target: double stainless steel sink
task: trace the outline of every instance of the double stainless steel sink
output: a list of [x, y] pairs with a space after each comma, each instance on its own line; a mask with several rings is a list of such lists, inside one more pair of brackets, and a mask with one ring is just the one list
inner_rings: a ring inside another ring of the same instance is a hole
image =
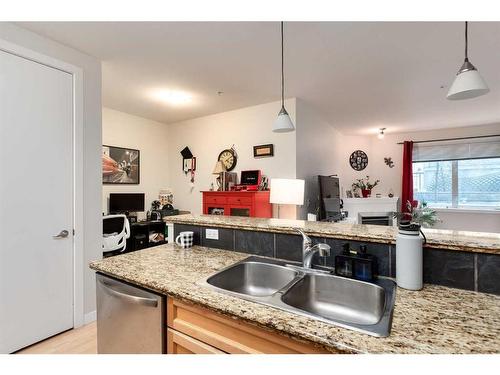
[[355, 280], [333, 275], [327, 270], [303, 268], [291, 262], [252, 256], [226, 268], [205, 279], [202, 283], [217, 291], [315, 319], [320, 321], [384, 338], [390, 334], [395, 298], [396, 285], [392, 280], [383, 278], [371, 283]]

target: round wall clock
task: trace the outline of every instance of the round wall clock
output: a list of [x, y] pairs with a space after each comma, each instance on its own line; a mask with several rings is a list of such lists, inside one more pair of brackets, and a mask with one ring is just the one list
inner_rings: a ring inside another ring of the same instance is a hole
[[368, 164], [368, 157], [366, 153], [364, 151], [360, 150], [356, 150], [350, 155], [349, 162], [351, 166], [354, 170], [360, 171], [364, 169], [365, 169]]
[[222, 162], [227, 171], [231, 171], [235, 168], [237, 161], [237, 156], [233, 148], [230, 149], [226, 149], [222, 151], [219, 155], [218, 160]]

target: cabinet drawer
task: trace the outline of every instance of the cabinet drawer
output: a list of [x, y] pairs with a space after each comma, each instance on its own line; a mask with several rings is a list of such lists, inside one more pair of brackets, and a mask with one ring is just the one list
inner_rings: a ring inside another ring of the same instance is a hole
[[225, 204], [226, 202], [227, 201], [225, 196], [210, 195], [206, 195], [205, 197], [204, 195], [204, 204]]
[[227, 354], [213, 347], [195, 339], [172, 329], [168, 328], [167, 331], [167, 354]]
[[251, 205], [252, 203], [252, 199], [251, 197], [233, 196], [234, 197], [229, 197], [227, 198], [228, 202], [228, 204], [235, 205]]
[[247, 323], [233, 319], [205, 308], [186, 303], [168, 296], [167, 303], [167, 321], [168, 327], [198, 340], [208, 345], [227, 353], [236, 354], [254, 353], [267, 354], [326, 353], [327, 352], [311, 343], [304, 343]]

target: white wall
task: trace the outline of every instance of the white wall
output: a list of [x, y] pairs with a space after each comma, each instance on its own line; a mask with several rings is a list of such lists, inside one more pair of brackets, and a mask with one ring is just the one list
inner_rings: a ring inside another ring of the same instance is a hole
[[101, 257], [101, 238], [102, 234], [101, 215], [101, 162], [100, 158], [101, 150], [101, 66], [99, 61], [94, 58], [9, 23], [0, 23], [0, 38], [23, 47], [68, 63], [81, 68], [83, 72], [84, 107], [83, 112], [84, 130], [83, 128], [84, 146], [83, 154], [84, 164], [83, 178], [84, 182], [84, 263], [84, 313], [90, 313], [95, 311], [95, 281], [94, 272], [88, 268], [88, 263]]
[[[212, 181], [216, 187], [215, 177], [212, 172], [220, 152], [224, 149], [229, 148], [234, 144], [238, 155], [237, 165], [234, 171], [239, 174], [241, 170], [260, 169], [263, 174], [271, 178], [296, 178], [296, 132], [276, 134], [272, 132], [272, 125], [280, 109], [280, 102], [273, 102], [176, 123], [169, 125], [168, 148], [169, 152], [169, 181], [174, 194], [174, 207], [196, 213], [202, 213], [202, 196], [200, 191], [209, 189]], [[197, 167], [194, 188], [189, 183], [190, 175], [186, 176], [182, 170], [182, 158], [179, 152], [187, 145], [197, 159]], [[274, 143], [274, 157], [257, 159], [253, 157], [253, 145]], [[286, 108], [295, 123], [295, 99], [286, 100]], [[285, 217], [295, 217], [295, 209], [291, 207], [284, 207], [280, 214]]]
[[317, 214], [317, 210], [319, 202], [319, 188], [317, 180], [317, 175], [330, 175], [339, 173], [341, 161], [339, 157], [339, 144], [344, 137], [329, 123], [322, 118], [318, 111], [308, 103], [301, 99], [297, 99], [296, 110], [297, 122], [296, 126], [297, 146], [296, 150], [297, 156], [297, 178], [306, 180], [304, 206], [297, 206], [297, 217], [300, 219], [307, 219], [307, 213]]
[[168, 188], [168, 172], [169, 168], [168, 159], [168, 125], [107, 108], [103, 108], [102, 129], [103, 136], [102, 140], [103, 144], [140, 150], [140, 185], [103, 185], [102, 192], [102, 209], [103, 213], [108, 213], [108, 205], [109, 193], [136, 192], [145, 192], [146, 210], [150, 209], [151, 202], [158, 199], [159, 189]]

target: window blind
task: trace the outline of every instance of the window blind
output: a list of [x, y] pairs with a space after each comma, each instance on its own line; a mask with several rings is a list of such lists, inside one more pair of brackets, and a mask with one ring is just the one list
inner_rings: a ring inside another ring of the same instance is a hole
[[487, 138], [453, 141], [440, 141], [425, 143], [415, 143], [413, 147], [413, 152], [412, 157], [414, 162], [446, 161], [451, 160], [479, 159], [500, 157], [500, 137]]

